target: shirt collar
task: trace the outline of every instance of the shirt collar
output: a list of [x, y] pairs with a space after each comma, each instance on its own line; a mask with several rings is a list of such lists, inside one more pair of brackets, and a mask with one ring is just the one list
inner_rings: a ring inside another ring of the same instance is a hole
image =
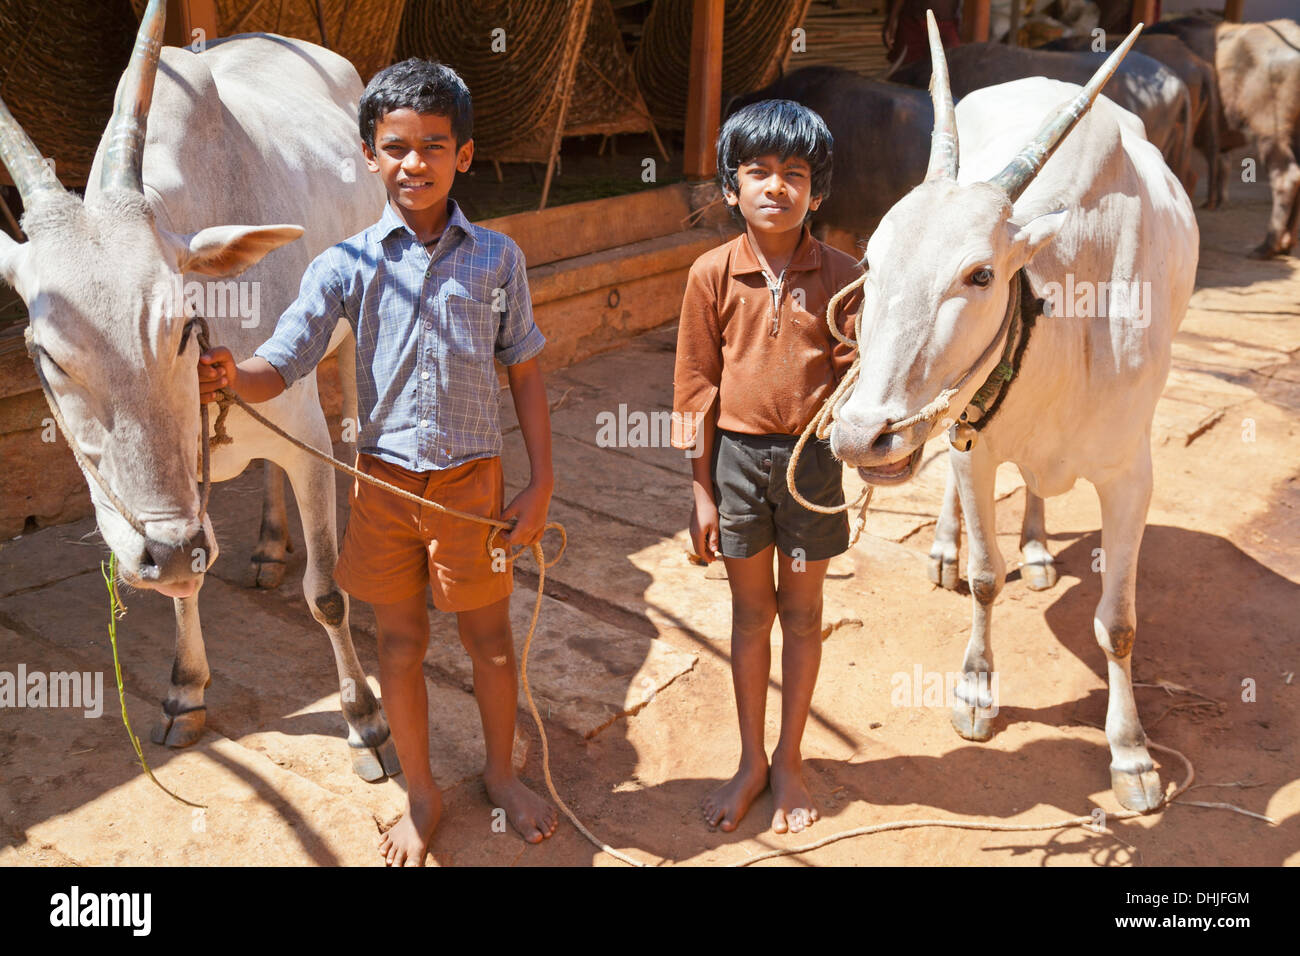
[[[800, 241], [785, 271], [789, 272], [817, 270], [820, 266], [820, 244], [813, 239], [809, 226], [805, 223], [802, 228]], [[756, 272], [761, 273], [763, 269], [749, 242], [747, 230], [738, 239], [731, 258], [730, 273], [733, 276]]]
[[[416, 238], [414, 233], [398, 215], [393, 208], [391, 202], [386, 202], [382, 215], [371, 231], [377, 241], [385, 240], [398, 230], [404, 230], [412, 239]], [[449, 197], [447, 201], [448, 205], [448, 219], [444, 231], [453, 227], [459, 229], [472, 243], [475, 239], [472, 226], [455, 201]]]

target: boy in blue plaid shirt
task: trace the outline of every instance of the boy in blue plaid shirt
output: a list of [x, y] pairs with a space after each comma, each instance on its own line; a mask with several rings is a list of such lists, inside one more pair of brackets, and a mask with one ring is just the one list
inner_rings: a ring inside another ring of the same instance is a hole
[[[541, 538], [553, 486], [549, 413], [538, 358], [545, 341], [533, 321], [522, 253], [508, 236], [470, 224], [449, 194], [456, 171], [467, 172], [473, 155], [471, 98], [461, 78], [447, 66], [411, 58], [374, 76], [359, 104], [359, 123], [368, 167], [383, 179], [389, 201], [377, 224], [322, 253], [305, 272], [298, 298], [254, 356], [236, 365], [228, 349], [214, 348], [199, 359], [200, 401], [212, 401], [223, 386], [251, 402], [270, 400], [321, 362], [337, 321], [347, 318], [357, 338], [358, 469], [406, 490], [464, 512], [516, 521], [511, 531], [496, 538], [499, 549], [531, 544]], [[473, 661], [475, 694], [485, 732], [487, 794], [528, 842], [540, 842], [556, 830], [556, 811], [518, 780], [511, 762], [517, 701], [514, 648], [508, 612], [513, 578], [504, 550], [489, 554], [487, 526], [411, 505], [391, 492], [357, 481], [335, 579], [346, 592], [373, 605], [376, 615], [383, 700], [408, 789], [408, 813], [381, 838], [380, 851], [389, 865], [422, 865], [443, 806], [429, 763], [428, 708], [422, 663], [430, 634], [425, 591], [431, 586], [436, 609], [457, 612], [459, 635]], [[505, 365], [531, 468], [531, 483], [505, 507], [495, 359]]]

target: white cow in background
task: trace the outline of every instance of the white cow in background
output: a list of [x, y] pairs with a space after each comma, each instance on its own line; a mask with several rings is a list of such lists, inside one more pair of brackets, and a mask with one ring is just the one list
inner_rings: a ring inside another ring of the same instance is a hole
[[[954, 441], [970, 450], [949, 452], [971, 540], [968, 567], [974, 618], [952, 721], [960, 734], [975, 741], [990, 738], [991, 614], [1006, 573], [994, 526], [994, 474], [1002, 460], [1017, 464], [1031, 493], [1045, 498], [1066, 492], [1083, 476], [1095, 486], [1100, 500], [1105, 568], [1093, 628], [1108, 663], [1109, 699], [1106, 723], [1114, 796], [1126, 807], [1146, 811], [1164, 799], [1134, 702], [1131, 680], [1137, 559], [1152, 487], [1149, 427], [1170, 366], [1171, 342], [1193, 290], [1199, 239], [1191, 201], [1131, 114], [1096, 95], [1107, 74], [1132, 44], [1127, 40], [1086, 88], [1035, 77], [972, 92], [954, 111], [941, 47], [931, 18], [936, 123], [928, 179], [891, 208], [868, 245], [859, 378], [830, 432], [834, 452], [872, 483], [897, 483], [911, 478], [926, 440], [942, 428], [942, 417], [967, 417], [954, 427]], [[1060, 287], [1107, 289], [1106, 315], [1077, 315], [1058, 296], [1056, 314], [1036, 316], [1013, 379], [1001, 389], [987, 381], [1003, 355], [1007, 338], [1019, 334], [1016, 299], [1026, 279], [1030, 304]], [[978, 391], [987, 411], [971, 403]]]
[[[348, 60], [312, 44], [265, 34], [211, 42], [203, 53], [162, 46], [164, 3], [150, 0], [82, 201], [61, 187], [26, 134], [0, 102], [0, 156], [23, 197], [25, 244], [0, 235], [0, 276], [14, 286], [28, 306], [33, 357], [67, 423], [71, 440], [101, 477], [89, 482], [98, 525], [127, 583], [174, 597], [178, 644], [169, 687], [153, 741], [186, 747], [202, 735], [209, 669], [198, 617], [198, 590], [217, 549], [210, 522], [201, 519], [196, 473], [200, 431], [194, 327], [175, 289], [178, 282], [240, 276], [241, 304], [257, 302], [258, 314], [208, 315], [213, 343], [229, 346], [237, 360], [249, 357], [294, 298], [307, 263], [325, 248], [371, 225], [384, 205], [383, 187], [365, 171], [355, 116], [362, 83]], [[212, 447], [212, 479], [235, 478], [255, 457], [274, 461], [288, 473], [299, 506], [306, 545], [305, 597], [333, 646], [355, 771], [368, 780], [399, 771], [386, 720], [357, 660], [348, 625], [348, 599], [332, 583], [337, 550], [334, 477], [330, 468], [291, 446], [234, 406], [226, 424], [233, 444]], [[323, 451], [332, 448], [313, 373], [261, 408], [269, 419]], [[239, 223], [298, 222], [301, 226], [225, 225]], [[264, 642], [268, 634], [229, 635]]]

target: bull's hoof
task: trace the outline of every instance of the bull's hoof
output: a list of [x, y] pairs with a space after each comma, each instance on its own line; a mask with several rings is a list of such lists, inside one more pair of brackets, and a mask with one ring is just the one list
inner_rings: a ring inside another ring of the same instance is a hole
[[363, 743], [357, 744], [349, 743], [353, 770], [359, 777], [368, 782], [380, 782], [388, 776], [396, 776], [402, 772], [393, 740], [389, 737], [376, 747], [368, 746]]
[[1248, 254], [1248, 258], [1259, 260], [1266, 260], [1271, 259], [1281, 254], [1281, 250], [1276, 249], [1266, 241], [1253, 249]]
[[973, 741], [982, 742], [989, 740], [993, 735], [992, 721], [989, 717], [979, 715], [976, 708], [972, 707], [964, 702], [958, 701], [951, 710], [951, 719], [953, 727], [962, 738]]
[[1151, 811], [1159, 807], [1163, 799], [1163, 789], [1157, 771], [1153, 770], [1137, 773], [1117, 769], [1111, 766], [1112, 791], [1118, 802], [1127, 809], [1143, 812]]
[[1021, 577], [1029, 589], [1035, 591], [1047, 590], [1054, 586], [1058, 579], [1058, 573], [1053, 563], [1034, 563], [1021, 565]]
[[930, 581], [937, 586], [949, 590], [956, 590], [959, 582], [959, 573], [956, 555], [949, 556], [932, 550], [927, 568], [927, 574]]
[[272, 590], [278, 588], [283, 580], [285, 572], [285, 563], [283, 559], [261, 558], [255, 556], [251, 563], [253, 574], [254, 586], [260, 589]]
[[200, 706], [173, 716], [164, 712], [151, 730], [150, 739], [154, 744], [178, 749], [192, 746], [201, 738], [206, 722], [206, 707]]

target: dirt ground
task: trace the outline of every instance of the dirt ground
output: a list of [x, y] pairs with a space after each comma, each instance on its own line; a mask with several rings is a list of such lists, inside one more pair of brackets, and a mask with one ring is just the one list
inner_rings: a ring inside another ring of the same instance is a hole
[[[824, 618], [830, 629], [804, 750], [808, 780], [823, 818], [803, 835], [771, 834], [771, 795], [761, 796], [736, 833], [710, 832], [699, 819], [698, 800], [734, 770], [739, 751], [728, 659], [729, 602], [726, 581], [685, 562], [689, 462], [668, 447], [600, 448], [597, 414], [669, 409], [674, 331], [668, 327], [550, 377], [557, 480], [553, 517], [567, 525], [570, 551], [550, 573], [530, 670], [549, 733], [554, 780], [563, 797], [602, 840], [649, 863], [726, 864], [863, 825], [915, 818], [1035, 823], [1119, 809], [1109, 791], [1105, 667], [1090, 624], [1101, 585], [1090, 565], [1100, 537], [1097, 498], [1086, 482], [1046, 505], [1050, 540], [1061, 576], [1053, 590], [1032, 593], [1019, 579], [1017, 543], [1024, 492], [1012, 467], [1000, 474], [999, 538], [1011, 572], [994, 614], [1000, 710], [991, 742], [967, 743], [951, 730], [946, 708], [924, 698], [907, 707], [894, 696], [903, 678], [958, 671], [970, 621], [970, 594], [935, 590], [923, 574], [946, 467], [937, 441], [912, 485], [878, 493], [861, 543], [831, 567]], [[1155, 491], [1141, 554], [1134, 670], [1139, 708], [1150, 739], [1185, 753], [1200, 785], [1182, 800], [1228, 803], [1272, 820], [1178, 803], [1157, 814], [1110, 823], [1111, 835], [1074, 827], [1023, 833], [924, 828], [856, 838], [776, 861], [777, 865], [1272, 865], [1300, 863], [1300, 701], [1297, 411], [1300, 407], [1300, 259], [1256, 263], [1243, 255], [1261, 236], [1267, 210], [1258, 197], [1203, 215], [1199, 288], [1175, 345], [1174, 370], [1154, 421]], [[104, 551], [89, 521], [17, 538], [0, 549], [0, 670], [104, 672], [103, 716], [88, 720], [76, 709], [0, 710], [0, 864], [378, 864], [377, 834], [403, 807], [402, 778], [368, 785], [351, 774], [331, 656], [301, 597], [301, 546], [278, 590], [248, 589], [262, 483], [255, 470], [214, 492], [212, 508], [223, 549], [200, 602], [212, 674], [207, 732], [195, 748], [177, 753], [146, 742], [168, 677], [173, 637], [170, 601], [133, 594], [118, 631], [131, 719], [158, 779], [203, 810], [175, 803], [143, 777], [118, 715], [99, 566]], [[567, 821], [540, 847], [498, 829], [477, 772], [482, 755], [466, 660], [448, 619], [437, 616], [427, 664], [434, 771], [447, 799], [432, 855], [439, 865], [622, 865], [597, 852]], [[526, 780], [543, 787], [539, 739], [521, 707], [518, 753]], [[355, 605], [351, 623], [363, 667], [377, 674], [373, 616]], [[516, 575], [515, 628], [522, 640], [535, 581], [525, 560]], [[505, 400], [507, 473], [516, 489], [527, 462]], [[768, 720], [769, 747], [778, 733], [781, 672], [775, 652]], [[1187, 772], [1175, 757], [1154, 751], [1166, 788]]]

